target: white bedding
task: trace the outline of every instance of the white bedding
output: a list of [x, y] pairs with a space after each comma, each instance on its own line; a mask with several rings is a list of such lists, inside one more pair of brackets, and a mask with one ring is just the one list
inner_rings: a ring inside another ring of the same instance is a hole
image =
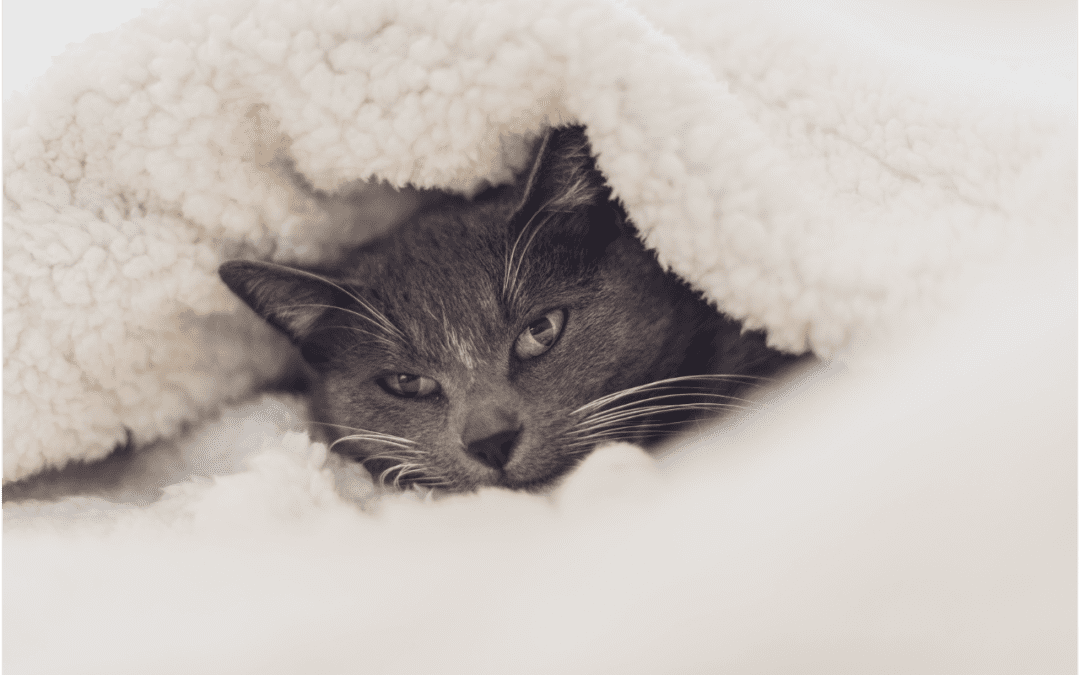
[[[956, 59], [927, 43], [894, 41], [835, 7], [733, 2], [521, 2], [228, 0], [175, 2], [73, 48], [5, 116], [4, 667], [12, 672], [942, 672], [1075, 671], [1076, 231], [1076, 85], [1056, 67], [1009, 68], [1000, 61]], [[765, 394], [758, 411], [680, 443], [657, 460], [628, 445], [602, 449], [550, 496], [494, 492], [425, 501], [413, 494], [379, 494], [362, 470], [331, 458], [305, 435], [302, 401], [262, 392], [281, 372], [286, 346], [226, 292], [214, 273], [221, 260], [242, 251], [289, 263], [324, 259], [402, 217], [413, 197], [356, 181], [369, 178], [465, 191], [510, 178], [543, 123], [584, 122], [603, 171], [658, 255], [730, 314], [767, 330], [776, 346], [817, 351], [825, 364]], [[81, 468], [109, 453], [131, 431], [135, 452]]]

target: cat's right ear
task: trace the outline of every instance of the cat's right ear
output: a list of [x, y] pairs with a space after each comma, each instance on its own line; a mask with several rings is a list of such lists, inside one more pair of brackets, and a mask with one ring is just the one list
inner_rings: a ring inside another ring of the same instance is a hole
[[549, 231], [540, 235], [573, 242], [587, 249], [601, 250], [622, 233], [626, 217], [621, 205], [611, 200], [611, 191], [595, 163], [584, 126], [570, 126], [548, 129], [537, 145], [534, 158], [510, 224], [512, 232], [518, 232], [542, 221], [544, 215], [560, 215], [555, 220], [556, 231]]
[[349, 294], [334, 282], [309, 272], [265, 262], [242, 260], [232, 260], [220, 265], [219, 275], [228, 287], [266, 321], [286, 334], [295, 343], [300, 343], [307, 339], [320, 318], [332, 307], [341, 306], [348, 300]]
[[563, 212], [575, 212], [608, 202], [610, 192], [592, 157], [588, 140], [583, 125], [548, 129], [538, 143], [532, 165], [527, 175], [516, 212], [529, 214], [544, 210]]

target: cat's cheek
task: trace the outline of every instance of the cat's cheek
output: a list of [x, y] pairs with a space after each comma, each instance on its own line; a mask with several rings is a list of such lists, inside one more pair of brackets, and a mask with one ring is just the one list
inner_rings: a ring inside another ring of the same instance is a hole
[[635, 361], [622, 359], [620, 351], [614, 345], [587, 334], [568, 334], [547, 354], [521, 368], [515, 383], [534, 404], [537, 411], [559, 411], [568, 412], [597, 397], [609, 392], [609, 382], [614, 375], [621, 376], [634, 371]]

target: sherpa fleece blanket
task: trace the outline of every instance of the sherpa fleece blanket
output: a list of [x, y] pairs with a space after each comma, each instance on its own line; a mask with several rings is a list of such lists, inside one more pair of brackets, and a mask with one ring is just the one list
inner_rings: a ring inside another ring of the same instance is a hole
[[[182, 0], [70, 48], [5, 116], [4, 167], [4, 665], [13, 672], [867, 672], [1059, 672], [1075, 667], [1076, 224], [1075, 83], [945, 57], [926, 47], [881, 39], [867, 24], [795, 4], [694, 1]], [[242, 254], [297, 265], [328, 260], [406, 217], [424, 187], [467, 193], [512, 179], [545, 124], [584, 123], [599, 165], [658, 258], [749, 328], [764, 328], [777, 348], [818, 353], [824, 364], [765, 394], [752, 411], [673, 446], [659, 462], [626, 445], [601, 449], [549, 496], [489, 491], [451, 498], [381, 493], [361, 469], [337, 460], [305, 435], [303, 402], [265, 390], [282, 376], [288, 345], [230, 296], [215, 274], [220, 261]]]

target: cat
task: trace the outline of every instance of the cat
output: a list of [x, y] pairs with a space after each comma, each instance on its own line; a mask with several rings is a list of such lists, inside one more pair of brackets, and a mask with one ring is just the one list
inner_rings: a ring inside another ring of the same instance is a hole
[[700, 418], [739, 406], [739, 391], [792, 365], [799, 357], [768, 348], [762, 332], [746, 332], [660, 264], [647, 247], [596, 167], [583, 126], [549, 129], [540, 139], [529, 167], [516, 184], [490, 189], [471, 200], [446, 195], [388, 235], [354, 250], [332, 269], [296, 269], [259, 261], [233, 260], [221, 265], [220, 276], [230, 289], [296, 345], [310, 379], [313, 421], [333, 450], [361, 462], [384, 483], [465, 492], [486, 486], [533, 490], [553, 485], [599, 443], [622, 440], [650, 445]]

